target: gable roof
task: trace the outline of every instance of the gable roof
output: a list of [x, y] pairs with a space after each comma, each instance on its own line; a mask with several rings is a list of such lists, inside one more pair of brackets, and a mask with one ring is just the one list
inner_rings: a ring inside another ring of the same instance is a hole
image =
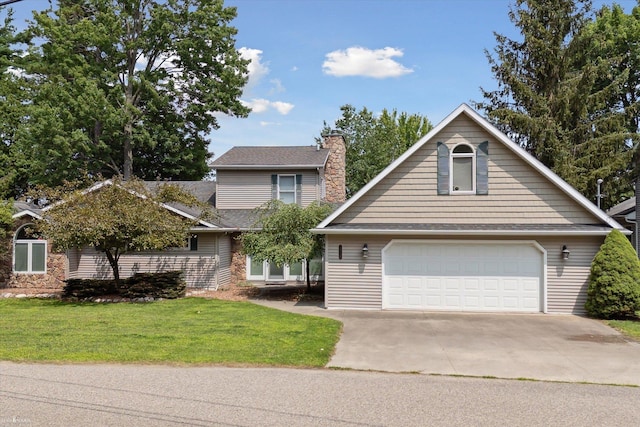
[[628, 214], [635, 210], [636, 204], [636, 197], [632, 197], [610, 208], [607, 212], [610, 216], [619, 216]]
[[[160, 206], [183, 217], [193, 220], [197, 219], [199, 212], [197, 212], [192, 208], [176, 203], [159, 203]], [[107, 180], [99, 182], [81, 192], [84, 194], [96, 191], [103, 187], [110, 185], [115, 185], [111, 179], [107, 179]], [[202, 220], [198, 220], [199, 225], [209, 228], [219, 228], [218, 226], [209, 222]], [[149, 181], [143, 183], [148, 188], [156, 187], [160, 184], [164, 183], [173, 184], [176, 182], [160, 182], [152, 186]], [[45, 212], [54, 206], [60, 203], [64, 203], [64, 200], [54, 203], [43, 208], [41, 212]], [[133, 194], [141, 198], [146, 198], [146, 196], [131, 190], [127, 190]], [[182, 182], [186, 184], [190, 182]]]
[[317, 148], [317, 146], [261, 147], [248, 147], [233, 147], [217, 159], [211, 163], [211, 167], [215, 169], [271, 169], [275, 168], [282, 169], [294, 169], [323, 167], [326, 163], [329, 153], [328, 149]]
[[18, 219], [27, 216], [37, 219], [42, 219], [42, 209], [36, 205], [22, 201], [15, 201], [13, 205], [14, 214], [12, 216], [13, 219]]
[[419, 140], [401, 156], [393, 162], [338, 209], [330, 215], [315, 228], [316, 232], [326, 232], [329, 225], [344, 212], [352, 206], [370, 190], [433, 138], [455, 119], [464, 114], [503, 145], [546, 178], [569, 197], [610, 227], [626, 232], [626, 229], [592, 203], [566, 182], [501, 132], [474, 110], [466, 104], [462, 104], [427, 134]]

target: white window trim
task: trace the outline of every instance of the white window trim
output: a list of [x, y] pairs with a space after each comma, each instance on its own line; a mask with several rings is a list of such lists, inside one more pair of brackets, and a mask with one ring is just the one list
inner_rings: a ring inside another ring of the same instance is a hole
[[[47, 274], [47, 268], [48, 248], [46, 240], [28, 239], [14, 239], [12, 259], [12, 270], [14, 274]], [[28, 244], [27, 255], [27, 271], [16, 271], [15, 264], [16, 259], [15, 252], [16, 244]], [[41, 271], [37, 270], [32, 270], [33, 247], [34, 243], [36, 245], [44, 245], [45, 260], [44, 261], [44, 270]]]
[[[450, 194], [463, 195], [476, 194], [476, 151], [472, 145], [465, 143], [460, 143], [455, 145], [450, 152], [449, 159], [449, 170], [450, 180], [449, 184], [450, 190]], [[453, 183], [454, 181], [454, 167], [453, 163], [454, 158], [470, 158], [472, 167], [471, 173], [472, 185], [471, 190], [455, 190]], [[471, 153], [455, 153], [455, 149], [460, 146], [466, 146], [471, 149]]]
[[[278, 178], [278, 192], [277, 197], [278, 195], [278, 200], [282, 201], [281, 196], [280, 198], [281, 193], [293, 193], [293, 200], [292, 204], [296, 204], [297, 203], [296, 194], [297, 194], [296, 187], [296, 175], [294, 174], [286, 174], [280, 175], [279, 173]], [[281, 191], [280, 185], [280, 181], [281, 177], [293, 177], [293, 188], [294, 189], [290, 190]]]
[[[266, 281], [270, 280], [287, 281], [298, 281], [302, 282], [306, 281], [306, 263], [302, 261], [302, 270], [300, 275], [291, 275], [289, 265], [285, 265], [283, 269], [283, 278], [270, 279], [268, 275], [269, 271], [269, 263], [263, 260], [262, 275], [251, 275], [251, 255], [246, 255], [246, 280]], [[324, 280], [324, 274], [313, 276], [311, 276], [313, 280]]]

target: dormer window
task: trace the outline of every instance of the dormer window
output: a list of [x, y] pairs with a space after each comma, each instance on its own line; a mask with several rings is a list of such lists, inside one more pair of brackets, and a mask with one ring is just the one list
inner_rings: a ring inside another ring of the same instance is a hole
[[475, 153], [472, 147], [466, 144], [459, 144], [451, 151], [451, 193], [475, 193]]
[[445, 143], [437, 141], [437, 195], [466, 194], [486, 195], [489, 193], [488, 169], [489, 171], [488, 156], [489, 141], [485, 141], [473, 146], [466, 143], [462, 143], [455, 145], [451, 151]]

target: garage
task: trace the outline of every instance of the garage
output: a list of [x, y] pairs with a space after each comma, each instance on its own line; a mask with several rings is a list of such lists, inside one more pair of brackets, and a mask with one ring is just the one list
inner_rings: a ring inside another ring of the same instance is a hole
[[461, 241], [439, 240], [392, 240], [382, 251], [383, 275], [382, 298], [382, 309], [391, 309], [510, 312], [544, 312], [544, 272], [545, 250], [534, 241]]

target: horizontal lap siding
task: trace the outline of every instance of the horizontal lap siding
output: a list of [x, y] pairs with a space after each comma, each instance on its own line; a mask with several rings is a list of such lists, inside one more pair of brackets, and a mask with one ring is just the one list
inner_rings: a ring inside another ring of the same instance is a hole
[[[327, 250], [327, 259], [325, 275], [326, 290], [325, 301], [327, 308], [348, 308], [381, 309], [382, 303], [382, 287], [381, 250], [388, 241], [387, 238], [365, 236], [351, 237], [340, 237], [328, 235], [326, 240]], [[369, 250], [369, 257], [365, 259], [362, 255], [363, 243], [367, 243]], [[342, 245], [342, 260], [339, 259], [339, 245]]]
[[220, 262], [219, 269], [218, 282], [218, 286], [222, 286], [230, 284], [231, 280], [230, 265], [231, 267], [231, 256], [230, 237], [227, 233], [219, 236], [218, 250]]
[[[198, 235], [198, 251], [180, 250], [170, 250], [162, 252], [139, 252], [123, 254], [119, 261], [121, 279], [129, 277], [138, 272], [161, 272], [175, 270], [183, 270], [188, 287], [216, 287], [218, 260], [216, 244], [217, 236], [212, 233]], [[113, 277], [112, 270], [104, 254], [88, 247], [80, 250], [78, 265], [74, 276], [78, 278], [94, 278], [105, 279]]]
[[271, 182], [271, 175], [275, 174], [288, 175], [302, 174], [302, 205], [306, 206], [319, 199], [319, 189], [318, 174], [315, 170], [297, 171], [227, 171], [223, 170], [217, 172], [216, 207], [220, 209], [253, 209], [271, 200], [272, 195]]
[[[327, 308], [358, 308], [381, 309], [382, 277], [381, 249], [394, 238], [374, 236], [338, 236], [328, 235], [327, 240], [327, 250], [326, 303]], [[583, 314], [591, 262], [603, 241], [604, 237], [566, 237], [540, 238], [525, 236], [491, 240], [497, 242], [509, 240], [537, 241], [547, 252], [547, 312], [552, 313], [568, 313]], [[569, 260], [563, 260], [561, 256], [562, 245], [566, 245], [571, 252]], [[365, 260], [362, 256], [362, 245], [368, 243], [369, 257]], [[341, 244], [343, 248], [343, 260], [338, 260], [338, 248]], [[485, 237], [475, 237], [455, 240], [490, 240]], [[407, 235], [395, 238], [408, 239]], [[429, 240], [422, 237], [414, 237], [421, 240]]]
[[[584, 314], [591, 263], [600, 246], [604, 241], [604, 237], [569, 237], [565, 238], [543, 238], [538, 241], [547, 249], [547, 305], [549, 313], [567, 313]], [[564, 244], [570, 251], [569, 260], [563, 260], [560, 253]]]
[[[423, 146], [336, 219], [333, 223], [507, 223], [548, 224], [593, 223], [599, 221], [516, 155], [466, 117], [460, 116]], [[437, 168], [436, 141], [446, 142], [450, 150], [458, 143], [467, 142], [476, 147], [479, 143], [489, 140], [489, 195], [437, 195]]]

